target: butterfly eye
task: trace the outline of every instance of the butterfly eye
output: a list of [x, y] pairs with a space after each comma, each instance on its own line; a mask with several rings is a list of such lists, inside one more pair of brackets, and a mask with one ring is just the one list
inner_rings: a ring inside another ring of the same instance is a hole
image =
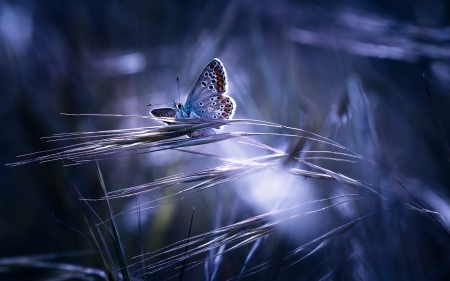
[[182, 107], [183, 106], [179, 103], [177, 106], [178, 109], [181, 109]]

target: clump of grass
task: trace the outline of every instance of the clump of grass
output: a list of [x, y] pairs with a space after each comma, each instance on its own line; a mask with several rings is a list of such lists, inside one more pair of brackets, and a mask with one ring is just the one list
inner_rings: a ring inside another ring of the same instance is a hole
[[[351, 165], [367, 165], [376, 170], [378, 166], [372, 161], [329, 139], [307, 131], [258, 120], [228, 120], [220, 121], [189, 119], [159, 118], [172, 125], [129, 129], [58, 134], [46, 139], [50, 141], [71, 140], [87, 140], [80, 143], [42, 152], [43, 155], [9, 164], [15, 166], [36, 162], [62, 160], [65, 166], [95, 162], [99, 180], [104, 196], [97, 198], [86, 198], [74, 187], [80, 211], [88, 226], [89, 240], [98, 257], [106, 278], [110, 280], [128, 280], [145, 278], [161, 271], [175, 269], [179, 273], [165, 275], [170, 278], [182, 275], [190, 270], [237, 250], [253, 244], [239, 273], [230, 279], [250, 277], [267, 270], [286, 271], [294, 267], [325, 248], [342, 242], [355, 227], [370, 218], [391, 208], [398, 208], [419, 212], [440, 225], [446, 232], [450, 233], [444, 219], [439, 213], [429, 210], [403, 183], [398, 183], [410, 195], [403, 200], [393, 197], [383, 188], [326, 168], [327, 162], [339, 162]], [[307, 178], [315, 180], [337, 182], [346, 186], [352, 192], [338, 192], [336, 196], [312, 200], [286, 207], [281, 204], [275, 204], [275, 209], [213, 230], [184, 239], [155, 251], [137, 254], [129, 262], [120, 237], [116, 217], [130, 212], [139, 214], [147, 209], [153, 209], [185, 199], [201, 191], [215, 187], [221, 188], [224, 184], [259, 174], [269, 170], [296, 176], [300, 182]], [[97, 161], [152, 152], [171, 150], [218, 160], [223, 164], [157, 179], [151, 182], [118, 190], [108, 191]], [[269, 257], [257, 265], [249, 263], [258, 248], [265, 247], [263, 241], [286, 228], [300, 224], [310, 217], [323, 218], [325, 213], [338, 212], [341, 206], [360, 210], [344, 223], [333, 223], [320, 235], [275, 257]], [[260, 156], [232, 158], [221, 155], [185, 149], [210, 145], [232, 139], [238, 140], [236, 145], [256, 147], [260, 152]], [[254, 139], [261, 136], [302, 140], [329, 147], [323, 150], [302, 150], [300, 155], [293, 157], [294, 153], [270, 146]], [[185, 185], [191, 186], [147, 201], [125, 210], [115, 211], [109, 201], [126, 198]], [[196, 130], [224, 126], [239, 125], [267, 127], [273, 131], [263, 133], [255, 132], [223, 132], [208, 137], [191, 139], [185, 136]], [[107, 202], [108, 218], [101, 218], [89, 204], [99, 201]], [[221, 262], [214, 263], [212, 279], [216, 278]], [[104, 231], [109, 233], [115, 256], [108, 246]], [[287, 157], [297, 164], [289, 166], [285, 163]], [[4, 264], [10, 268], [14, 262]], [[305, 154], [317, 156], [300, 157]], [[179, 263], [183, 264], [180, 271]]]

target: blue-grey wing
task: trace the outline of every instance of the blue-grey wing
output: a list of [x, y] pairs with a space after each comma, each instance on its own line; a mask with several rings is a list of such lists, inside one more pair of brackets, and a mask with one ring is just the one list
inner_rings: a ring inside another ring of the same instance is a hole
[[174, 118], [176, 114], [176, 110], [173, 108], [158, 108], [151, 110], [151, 114], [156, 117], [169, 117]]
[[191, 117], [222, 119], [228, 119], [232, 117], [236, 107], [233, 99], [225, 95], [228, 83], [226, 71], [222, 63], [219, 59], [215, 58], [205, 67], [190, 90], [184, 106], [190, 113]]
[[[176, 116], [176, 110], [173, 108], [157, 108], [150, 111], [150, 113], [154, 116], [158, 118], [159, 117], [166, 117], [175, 118]], [[173, 123], [167, 122], [163, 122], [167, 124], [171, 124]]]

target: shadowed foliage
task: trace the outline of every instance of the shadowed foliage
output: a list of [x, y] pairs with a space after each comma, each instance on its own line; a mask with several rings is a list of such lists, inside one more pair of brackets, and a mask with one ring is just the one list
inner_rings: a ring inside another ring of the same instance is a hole
[[[448, 144], [450, 117], [446, 112], [450, 105], [449, 5], [445, 0], [386, 3], [382, 1], [312, 1], [305, 3], [286, 1], [39, 1], [0, 1], [0, 63], [2, 102], [1, 160], [6, 166], [1, 170], [0, 223], [0, 280], [407, 280], [449, 280], [448, 262], [450, 206]], [[182, 103], [205, 64], [218, 57], [226, 69], [227, 95], [233, 98], [234, 119], [183, 118], [163, 117], [152, 117], [149, 111]]]

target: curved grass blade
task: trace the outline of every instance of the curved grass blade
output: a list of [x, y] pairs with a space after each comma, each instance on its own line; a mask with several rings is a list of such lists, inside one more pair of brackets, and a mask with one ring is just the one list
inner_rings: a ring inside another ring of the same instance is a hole
[[[120, 268], [122, 275], [123, 280], [127, 281], [131, 281], [127, 266], [123, 249], [118, 230], [114, 217], [111, 205], [110, 206], [109, 200], [106, 200], [108, 207], [111, 223], [111, 228], [109, 228], [110, 234], [112, 238], [115, 249], [118, 259]], [[106, 188], [100, 168], [97, 162], [97, 172], [101, 186], [106, 195]]]
[[[189, 226], [186, 240], [188, 244], [189, 240], [191, 231], [193, 220], [195, 209], [196, 208], [193, 208], [192, 212]], [[185, 259], [182, 261], [181, 268], [178, 281], [182, 281], [183, 278], [186, 261], [186, 259]], [[188, 250], [188, 246], [187, 244], [184, 250], [184, 252], [185, 254]]]

